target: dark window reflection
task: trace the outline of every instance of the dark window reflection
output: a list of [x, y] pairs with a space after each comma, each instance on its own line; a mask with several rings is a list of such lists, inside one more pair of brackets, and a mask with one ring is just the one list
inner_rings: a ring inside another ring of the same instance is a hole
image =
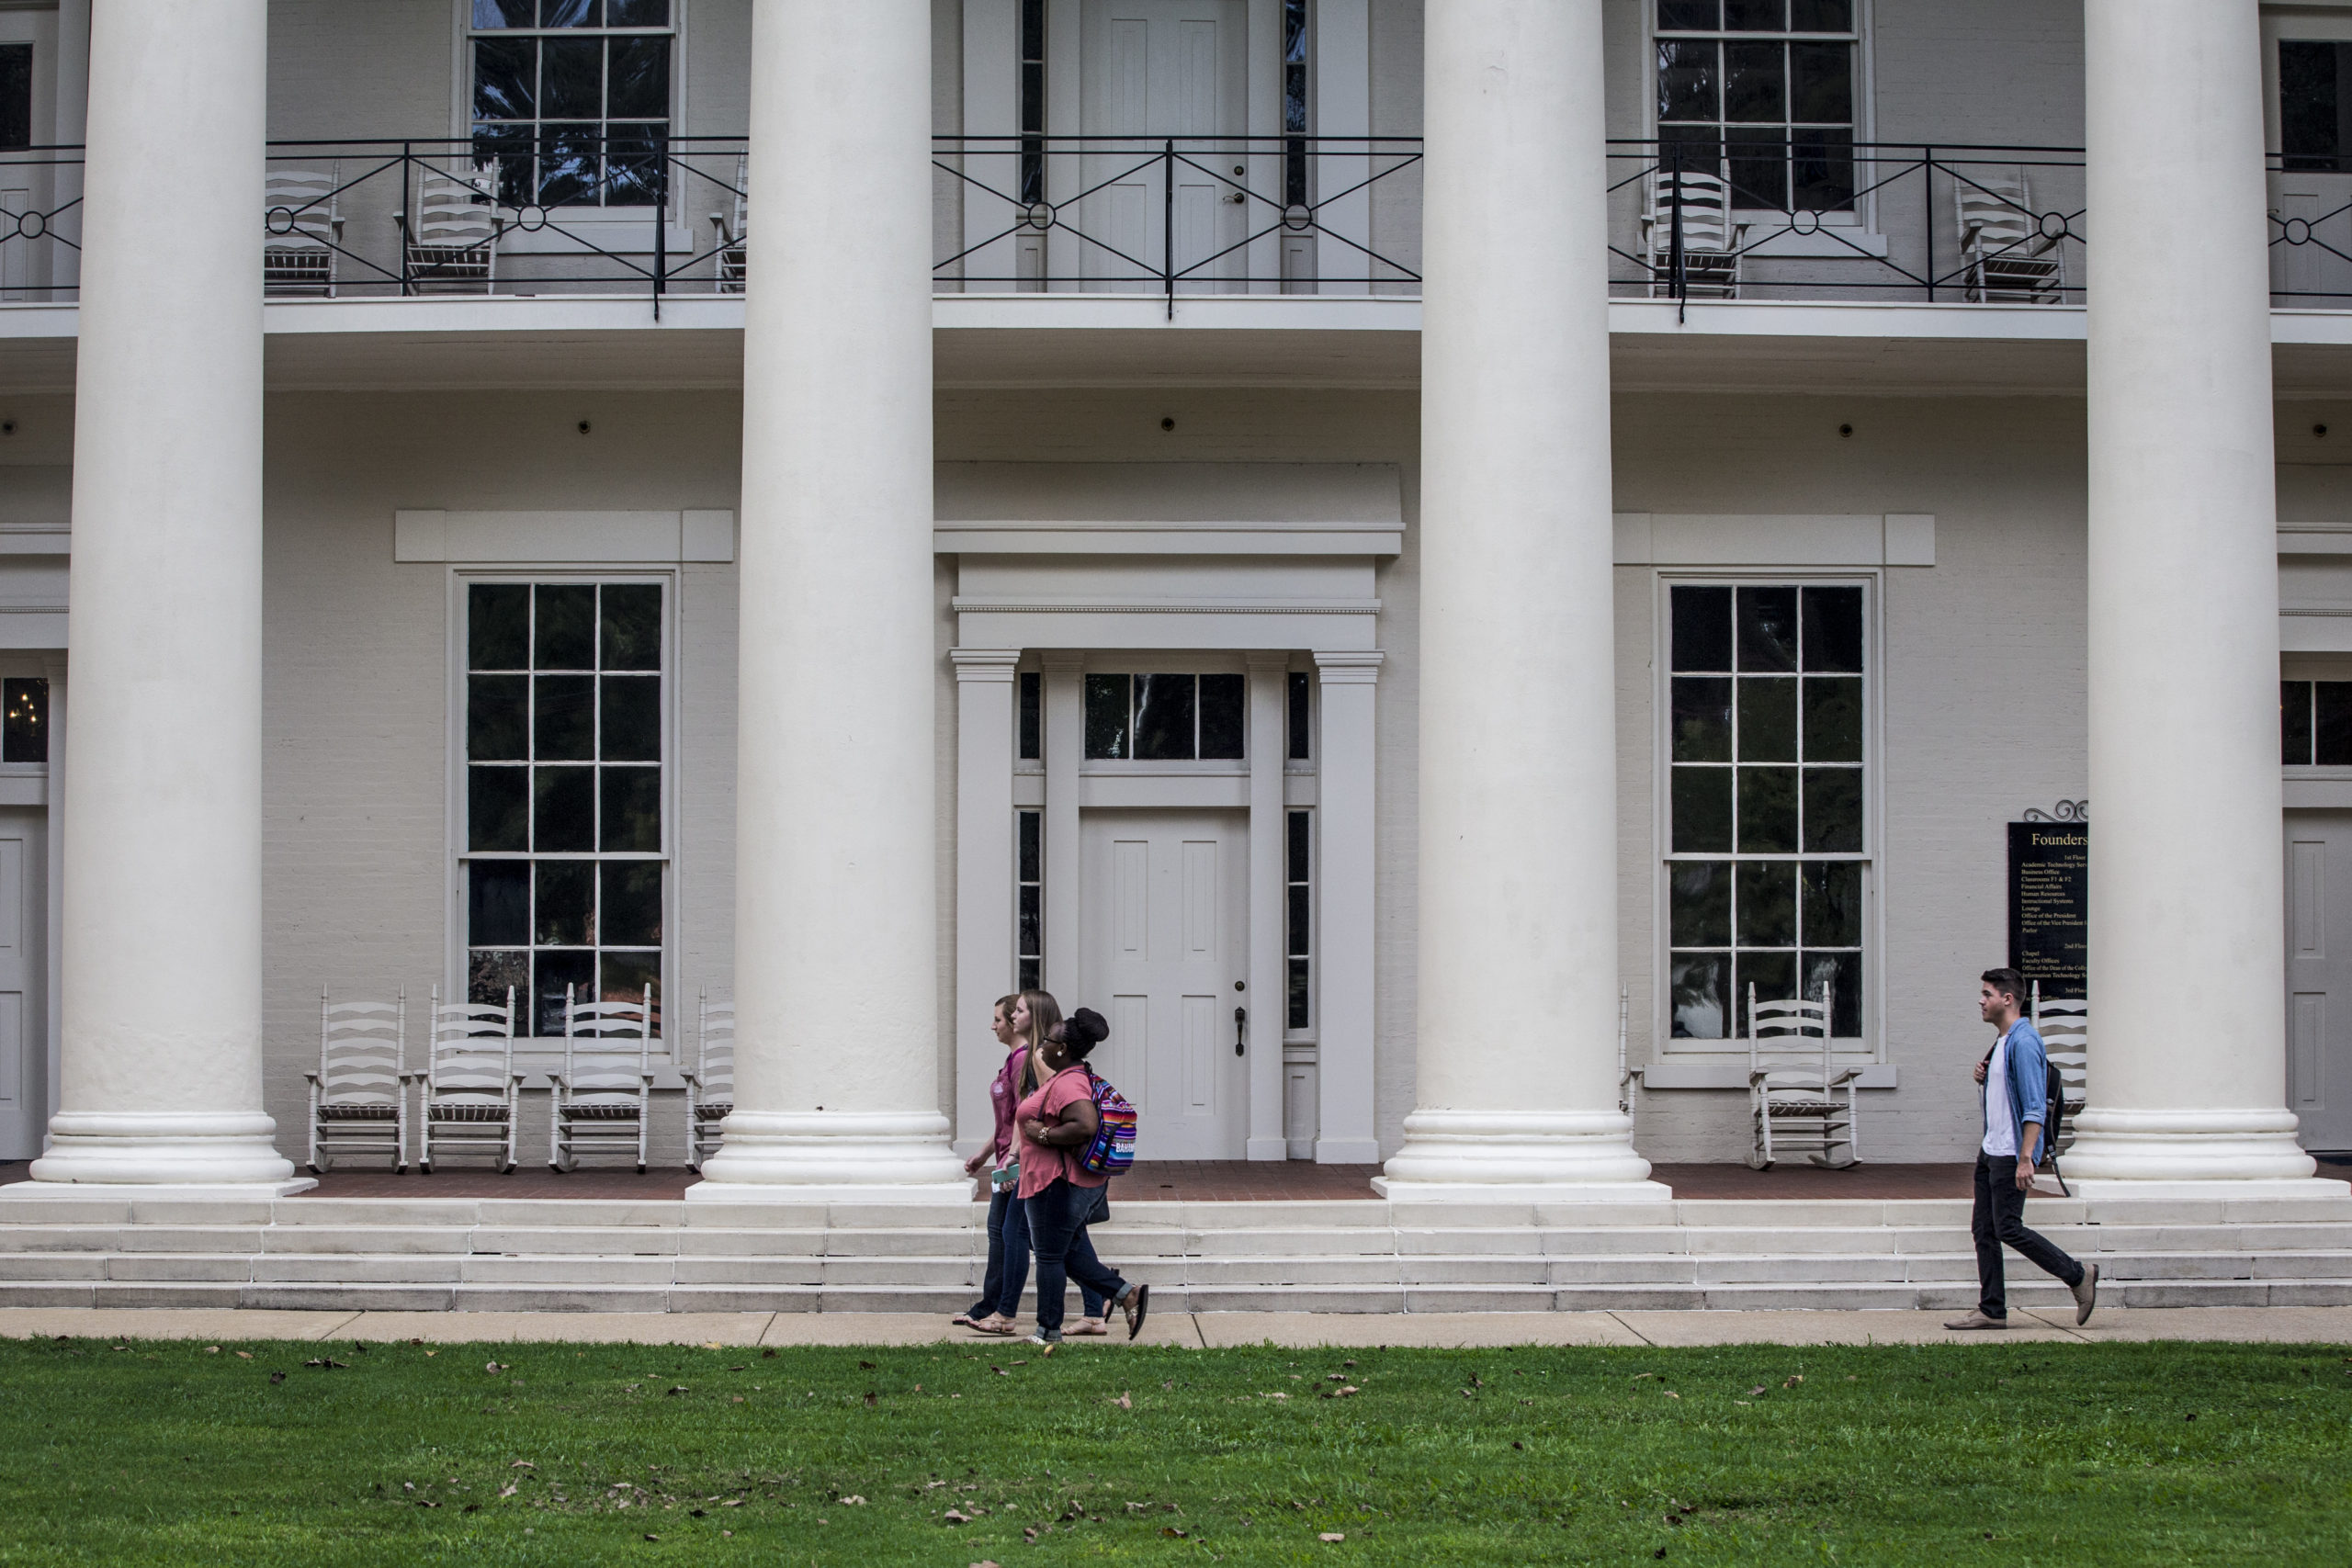
[[0, 760], [12, 763], [46, 763], [49, 760], [49, 681], [41, 678], [9, 678], [0, 684], [5, 702], [5, 732], [0, 734]]

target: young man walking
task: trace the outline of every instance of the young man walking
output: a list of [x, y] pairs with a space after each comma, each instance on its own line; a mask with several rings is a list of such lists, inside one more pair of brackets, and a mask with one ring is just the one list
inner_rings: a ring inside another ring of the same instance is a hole
[[1972, 1225], [1980, 1279], [1978, 1309], [1944, 1325], [1952, 1330], [2003, 1330], [2007, 1327], [2002, 1249], [2005, 1244], [2069, 1285], [2077, 1306], [2077, 1325], [2086, 1322], [2094, 1310], [2098, 1270], [2075, 1260], [2022, 1223], [2025, 1199], [2031, 1187], [2040, 1143], [2047, 1120], [2045, 1049], [2034, 1024], [2021, 1017], [2025, 985], [2016, 969], [1997, 968], [1983, 974], [1980, 995], [1981, 1018], [2001, 1032], [1989, 1057], [1974, 1069], [1981, 1094], [1984, 1133], [1974, 1167]]

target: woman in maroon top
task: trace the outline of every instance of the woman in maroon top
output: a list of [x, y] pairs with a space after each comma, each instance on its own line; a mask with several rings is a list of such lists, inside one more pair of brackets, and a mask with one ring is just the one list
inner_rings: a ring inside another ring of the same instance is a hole
[[1027, 1046], [1015, 1031], [1012, 1016], [1021, 998], [1017, 992], [998, 998], [993, 1008], [990, 1030], [996, 1040], [1009, 1050], [1005, 1063], [989, 1088], [995, 1125], [991, 1141], [965, 1162], [967, 1176], [977, 1176], [985, 1166], [991, 1171], [989, 1209], [987, 1223], [989, 1251], [981, 1298], [951, 1322], [958, 1326], [981, 1326], [992, 1324], [1003, 1278], [1005, 1216], [1015, 1201], [1012, 1183], [1001, 1177], [1001, 1169], [1011, 1159], [1014, 1138], [1013, 1111], [1019, 1098], [1023, 1065], [1028, 1055]]
[[1092, 1010], [1081, 1008], [1047, 1035], [1039, 1057], [1050, 1077], [1019, 1104], [1017, 1114], [1022, 1145], [1019, 1192], [1024, 1203], [1037, 1274], [1038, 1327], [1031, 1342], [1051, 1347], [1062, 1340], [1068, 1277], [1075, 1277], [1123, 1311], [1131, 1339], [1141, 1330], [1148, 1306], [1148, 1285], [1130, 1284], [1099, 1261], [1084, 1229], [1108, 1177], [1085, 1170], [1081, 1160], [1100, 1124], [1090, 1077], [1083, 1060], [1108, 1034], [1107, 1023]]

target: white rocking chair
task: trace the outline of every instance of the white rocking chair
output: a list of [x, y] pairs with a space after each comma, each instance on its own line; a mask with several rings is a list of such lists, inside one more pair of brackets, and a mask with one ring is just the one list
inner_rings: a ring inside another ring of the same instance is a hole
[[402, 229], [408, 289], [413, 293], [493, 293], [496, 254], [503, 226], [493, 204], [494, 167], [484, 164], [468, 180], [432, 167], [419, 167], [414, 216], [403, 214], [395, 220]]
[[344, 221], [339, 209], [339, 163], [325, 170], [272, 169], [266, 175], [263, 256], [266, 296], [334, 296], [337, 255], [343, 241]]
[[393, 1002], [333, 1002], [322, 988], [320, 1061], [316, 1071], [304, 1074], [310, 1087], [309, 1168], [323, 1176], [338, 1154], [388, 1156], [396, 1174], [407, 1169], [405, 1033], [404, 989]]
[[641, 1001], [603, 1002], [582, 1000], [578, 987], [568, 987], [563, 1068], [551, 1075], [550, 1168], [561, 1173], [576, 1169], [581, 1154], [619, 1153], [632, 1156], [639, 1175], [647, 1170], [650, 1095], [651, 985], [645, 986]]
[[1617, 1061], [1621, 1112], [1630, 1117], [1635, 1112], [1641, 1083], [1639, 1072], [1629, 1065], [1628, 1053], [1629, 988], [1621, 985], [1617, 1040]]
[[2026, 172], [2020, 167], [2014, 174], [1966, 169], [1954, 182], [1956, 219], [1962, 264], [1963, 299], [1973, 302], [2062, 304], [2066, 288], [2064, 233], [2052, 237], [2042, 231], [2041, 215], [2034, 210]]
[[723, 294], [742, 294], [745, 290], [748, 267], [747, 240], [748, 157], [738, 156], [732, 187], [731, 212], [713, 211], [707, 216], [714, 233], [717, 291]]
[[420, 1173], [431, 1175], [437, 1158], [454, 1155], [488, 1155], [506, 1175], [515, 1170], [520, 1076], [514, 1071], [514, 992], [510, 986], [503, 1006], [469, 1003], [441, 1004], [437, 985], [432, 994], [432, 1045], [419, 1115], [422, 1131]]
[[[1812, 1165], [1842, 1169], [1860, 1163], [1857, 1132], [1860, 1066], [1836, 1067], [1831, 1055], [1832, 993], [1826, 983], [1819, 1001], [1804, 999], [1758, 1001], [1752, 982], [1747, 988], [1749, 1076], [1754, 1145], [1747, 1163], [1756, 1169], [1770, 1169], [1781, 1156], [1804, 1152]], [[1846, 1158], [1831, 1159], [1831, 1151], [1842, 1144]]]
[[2043, 1040], [2048, 1061], [2058, 1069], [2063, 1085], [2064, 1119], [2061, 1134], [2045, 1148], [2044, 1156], [2055, 1173], [2057, 1158], [2069, 1151], [2075, 1138], [2075, 1120], [2087, 1107], [2087, 1056], [2088, 1005], [2086, 998], [2043, 998], [2038, 980], [2032, 985], [2032, 1020]]
[[1651, 277], [1650, 295], [1656, 299], [1674, 296], [1673, 247], [1676, 197], [1679, 191], [1685, 297], [1737, 299], [1742, 271], [1741, 249], [1747, 226], [1733, 218], [1731, 187], [1718, 174], [1684, 171], [1656, 171], [1646, 182], [1642, 223]]
[[688, 1168], [700, 1172], [703, 1160], [718, 1148], [723, 1139], [722, 1122], [733, 1109], [734, 1005], [710, 1002], [706, 991], [698, 995], [696, 1059], [693, 1066], [681, 1071], [686, 1086]]

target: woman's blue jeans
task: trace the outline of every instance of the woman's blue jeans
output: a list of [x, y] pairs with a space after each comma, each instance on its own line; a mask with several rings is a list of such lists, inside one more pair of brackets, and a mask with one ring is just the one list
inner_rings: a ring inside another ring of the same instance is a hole
[[1086, 1224], [1101, 1197], [1100, 1189], [1075, 1186], [1065, 1179], [1059, 1179], [1026, 1201], [1026, 1221], [1036, 1263], [1039, 1336], [1051, 1342], [1062, 1338], [1068, 1280], [1075, 1277], [1089, 1295], [1113, 1303], [1124, 1298], [1131, 1287], [1100, 1261], [1087, 1235]]
[[[1031, 1251], [1025, 1206], [1010, 1188], [991, 1191], [987, 1227], [989, 1249], [980, 1298], [967, 1314], [977, 1318], [996, 1313], [1007, 1317], [1018, 1317], [1021, 1295], [1027, 1285]], [[1081, 1280], [1081, 1297], [1084, 1314], [1096, 1319], [1106, 1314], [1102, 1296]]]

